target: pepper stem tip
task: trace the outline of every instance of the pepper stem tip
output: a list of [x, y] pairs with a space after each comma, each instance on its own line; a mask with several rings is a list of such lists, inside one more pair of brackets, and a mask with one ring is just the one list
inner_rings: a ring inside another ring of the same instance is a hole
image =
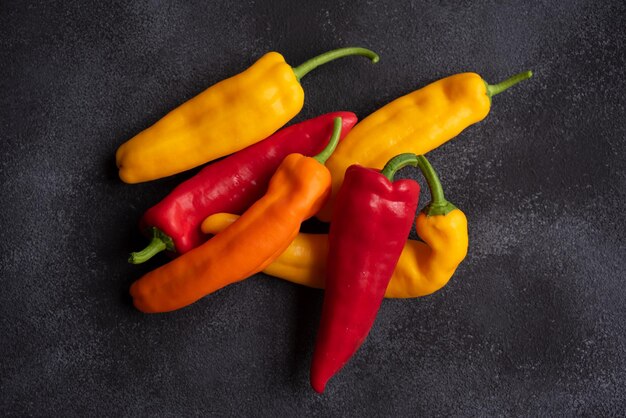
[[487, 96], [490, 98], [506, 90], [522, 81], [529, 79], [533, 76], [533, 71], [529, 70], [515, 75], [497, 84], [491, 85], [485, 82], [487, 90]]
[[342, 57], [355, 55], [362, 56], [369, 58], [372, 63], [377, 63], [380, 58], [378, 54], [368, 49], [360, 47], [348, 47], [344, 48], [341, 48], [329, 51], [319, 55], [308, 60], [298, 66], [293, 68], [294, 74], [299, 82], [306, 74], [318, 67], [329, 62]]

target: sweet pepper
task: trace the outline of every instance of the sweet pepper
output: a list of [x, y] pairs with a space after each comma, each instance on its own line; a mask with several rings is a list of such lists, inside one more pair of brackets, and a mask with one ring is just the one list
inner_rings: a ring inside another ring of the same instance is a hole
[[356, 165], [350, 166], [345, 174], [345, 179], [338, 193], [330, 227], [324, 300], [311, 367], [310, 382], [315, 391], [322, 394], [328, 380], [338, 372], [354, 354], [365, 340], [374, 322], [388, 285], [410, 231], [414, 219], [419, 197], [419, 186], [416, 181], [408, 179], [392, 181], [396, 170], [408, 164], [417, 165], [417, 157], [412, 154], [403, 154], [390, 159], [381, 172]]
[[290, 154], [285, 158], [272, 177], [266, 193], [228, 227], [203, 244], [144, 276], [132, 285], [130, 291], [135, 307], [145, 313], [166, 312], [182, 308], [223, 287], [242, 280], [260, 271], [272, 262], [286, 249], [298, 232], [302, 222], [315, 214], [324, 203], [330, 192], [330, 174], [323, 164], [337, 145], [342, 125], [341, 118], [336, 118], [332, 137], [325, 149], [315, 157], [307, 157], [297, 153]]
[[159, 252], [165, 250], [172, 254], [180, 255], [185, 253], [206, 241], [207, 236], [201, 232], [200, 225], [205, 218], [214, 213], [225, 212], [240, 214], [248, 208], [265, 193], [271, 177], [286, 156], [296, 152], [309, 156], [319, 153], [327, 143], [333, 129], [334, 118], [341, 117], [342, 121], [341, 140], [354, 125], [357, 119], [352, 112], [336, 112], [323, 115], [282, 129], [265, 139], [227, 157], [206, 166], [198, 173], [178, 186], [161, 201], [146, 211], [140, 222], [140, 230], [152, 238], [148, 246], [141, 251], [132, 253], [128, 261], [135, 264], [145, 262]]
[[287, 64], [283, 56], [276, 52], [267, 53], [245, 71], [214, 85], [169, 113], [152, 126], [141, 132], [117, 148], [116, 159], [120, 178], [127, 183], [137, 183], [157, 179], [185, 171], [242, 149], [269, 136], [300, 112], [304, 102], [304, 92], [300, 83], [301, 78], [318, 66], [338, 58], [350, 55], [363, 55], [377, 63], [378, 55], [364, 48], [351, 47], [330, 51], [314, 58], [294, 68]]
[[316, 217], [327, 222], [330, 218], [334, 198], [342, 182], [346, 168], [353, 164], [380, 169], [392, 156], [402, 153], [424, 154], [438, 147], [456, 136], [469, 126], [484, 119], [490, 110], [492, 97], [514, 85], [532, 76], [532, 72], [528, 71], [516, 75], [498, 84], [489, 85], [476, 73], [461, 73], [434, 82], [427, 86], [394, 100], [370, 115], [358, 123], [337, 149], [327, 163], [333, 179], [331, 198]]

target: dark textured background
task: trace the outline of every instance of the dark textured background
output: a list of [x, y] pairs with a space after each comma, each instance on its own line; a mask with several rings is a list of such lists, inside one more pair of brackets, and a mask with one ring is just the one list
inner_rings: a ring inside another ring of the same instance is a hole
[[[265, 415], [519, 415], [572, 415], [603, 416], [624, 414], [626, 369], [625, 232], [625, 127], [626, 7], [624, 1], [463, 2], [301, 2], [260, 0], [239, 2], [101, 1], [34, 2], [2, 0], [0, 6], [1, 265], [0, 270], [0, 415], [114, 416]], [[488, 118], [430, 154], [450, 198], [469, 216], [470, 252], [447, 287], [423, 299], [385, 301], [370, 336], [356, 356], [319, 397], [308, 386], [308, 370], [323, 293], [259, 275], [223, 290], [182, 311], [149, 317], [134, 310], [127, 296], [128, 285], [165, 258], [139, 267], [126, 264], [126, 254], [146, 243], [135, 229], [140, 215], [191, 173], [132, 187], [117, 180], [113, 155], [119, 145], [177, 105], [216, 82], [243, 70], [266, 51], [279, 50], [293, 65], [328, 49], [350, 45], [368, 46], [382, 55], [376, 66], [361, 58], [346, 59], [321, 68], [303, 81], [307, 102], [297, 121], [333, 110], [352, 110], [362, 118], [390, 100], [446, 75], [471, 69], [494, 83], [524, 69], [535, 70], [535, 78], [495, 98]]]

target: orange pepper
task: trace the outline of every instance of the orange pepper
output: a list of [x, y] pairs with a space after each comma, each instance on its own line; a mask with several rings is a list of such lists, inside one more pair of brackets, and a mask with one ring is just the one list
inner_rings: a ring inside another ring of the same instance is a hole
[[301, 223], [315, 214], [322, 206], [330, 193], [331, 177], [324, 163], [338, 142], [341, 129], [341, 118], [336, 118], [332, 137], [327, 147], [317, 157], [307, 157], [300, 154], [290, 154], [283, 161], [270, 181], [266, 194], [248, 209], [243, 215], [221, 232], [200, 246], [159, 268], [145, 275], [131, 286], [130, 293], [136, 308], [147, 313], [166, 312], [184, 307], [217, 290], [261, 271], [283, 253], [298, 234]]

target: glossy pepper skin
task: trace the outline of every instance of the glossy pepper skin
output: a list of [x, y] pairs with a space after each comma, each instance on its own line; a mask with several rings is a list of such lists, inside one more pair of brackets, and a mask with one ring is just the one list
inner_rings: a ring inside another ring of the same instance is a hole
[[327, 163], [333, 179], [333, 191], [330, 199], [317, 216], [320, 220], [329, 221], [336, 194], [342, 183], [346, 169], [353, 164], [380, 169], [392, 156], [402, 153], [424, 154], [438, 147], [456, 136], [469, 126], [483, 120], [489, 112], [491, 105], [491, 98], [515, 84], [532, 76], [532, 72], [528, 71], [512, 77], [496, 85], [489, 85], [476, 73], [463, 73], [450, 76], [434, 82], [427, 86], [392, 101], [358, 123], [337, 149]]
[[[416, 212], [419, 196], [419, 184], [411, 179], [393, 181], [393, 175], [387, 176], [375, 170], [353, 165], [346, 171], [345, 180], [338, 193], [330, 227], [326, 283], [322, 313], [312, 360], [310, 379], [313, 389], [319, 393], [323, 392], [327, 382], [345, 365], [365, 340], [374, 322], [390, 280], [410, 231]], [[403, 155], [389, 161], [392, 163]]]
[[141, 132], [117, 148], [116, 159], [120, 178], [127, 183], [138, 183], [161, 178], [185, 171], [242, 149], [269, 136], [300, 112], [304, 102], [304, 93], [299, 80], [314, 68], [331, 60], [348, 55], [364, 55], [376, 63], [379, 57], [371, 51], [361, 48], [342, 48], [318, 56], [294, 68], [287, 64], [283, 56], [275, 52], [267, 53], [245, 71], [214, 85], [169, 113], [152, 126]]
[[[423, 241], [410, 240], [406, 242], [385, 293], [385, 298], [413, 298], [432, 294], [447, 284], [461, 262], [465, 259], [468, 249], [468, 224], [465, 214], [445, 200], [441, 183], [435, 171], [424, 157], [418, 156], [418, 165], [426, 178], [433, 197], [430, 204], [419, 213], [416, 220], [416, 232]], [[324, 288], [327, 268], [326, 263], [328, 252], [328, 234], [306, 234], [300, 233], [288, 248], [272, 263], [262, 271], [267, 274], [295, 283], [315, 288]], [[216, 233], [222, 230], [237, 219], [237, 215], [221, 213], [210, 216], [201, 224], [204, 233]]]
[[223, 159], [207, 166], [191, 178], [182, 183], [160, 202], [146, 211], [140, 222], [140, 229], [149, 234], [156, 234], [151, 243], [145, 250], [131, 255], [130, 261], [134, 263], [144, 262], [159, 251], [165, 249], [178, 254], [183, 254], [203, 243], [207, 237], [201, 232], [200, 225], [205, 218], [214, 213], [225, 212], [241, 214], [265, 193], [270, 179], [284, 158], [289, 154], [297, 152], [307, 156], [317, 155], [325, 146], [332, 132], [335, 118], [340, 117], [342, 121], [340, 141], [358, 121], [355, 114], [348, 112], [333, 112], [282, 129], [265, 139]]
[[228, 227], [205, 243], [142, 277], [131, 286], [130, 293], [136, 308], [145, 313], [166, 312], [182, 308], [223, 287], [242, 280], [262, 270], [286, 249], [298, 232], [302, 221], [314, 215], [324, 202], [330, 191], [330, 175], [323, 164], [329, 151], [336, 146], [341, 128], [341, 121], [338, 117], [335, 122], [332, 140], [322, 153], [313, 158], [291, 153], [283, 161], [271, 179], [266, 194], [257, 201], [240, 217]]

